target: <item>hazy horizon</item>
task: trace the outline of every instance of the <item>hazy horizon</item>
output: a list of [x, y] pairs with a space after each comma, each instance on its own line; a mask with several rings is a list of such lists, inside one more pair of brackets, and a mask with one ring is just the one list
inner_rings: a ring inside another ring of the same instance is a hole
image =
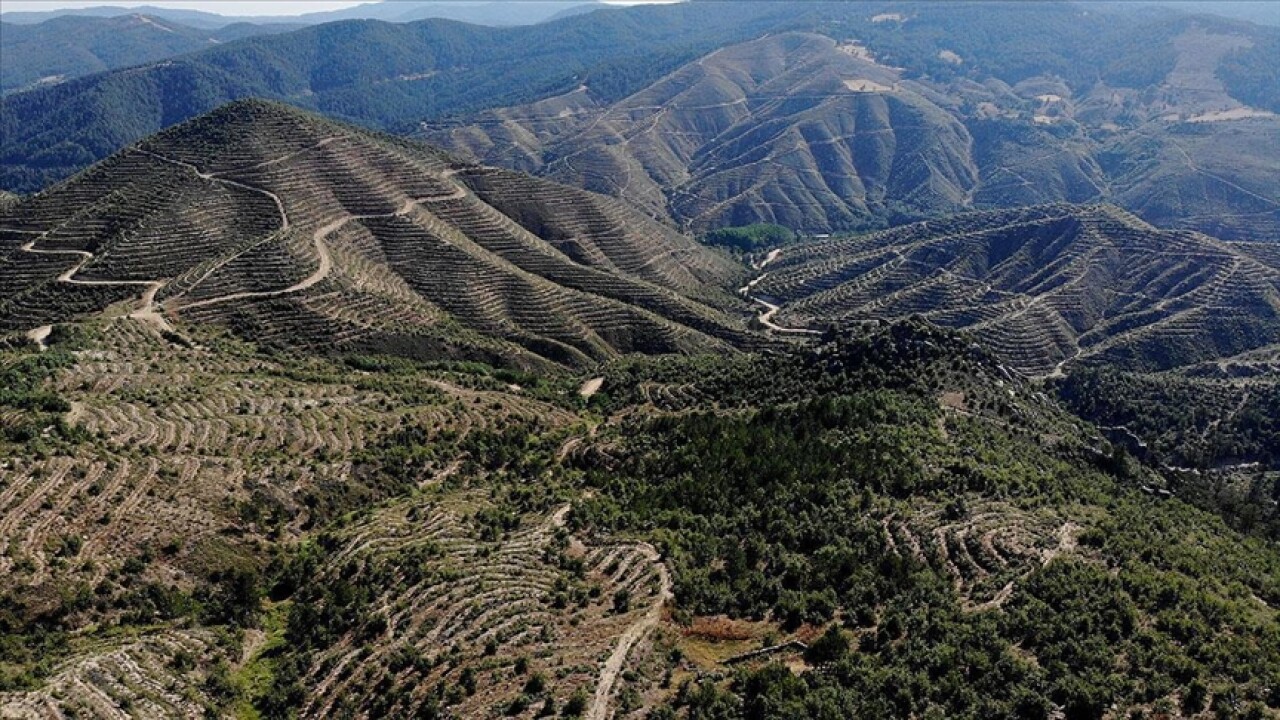
[[[407, 2], [412, 0], [7, 0], [3, 6], [3, 13], [18, 12], [39, 12], [81, 9], [106, 6], [115, 7], [140, 7], [144, 6], [201, 11], [228, 16], [287, 16], [344, 9], [377, 2]], [[602, 0], [611, 4], [640, 4], [656, 2], [670, 2], [674, 0]], [[502, 2], [521, 2], [527, 0], [495, 0]], [[456, 0], [470, 2], [479, 0]]]
[[148, 6], [209, 12], [224, 15], [290, 15], [337, 10], [365, 4], [372, 0], [9, 0], [4, 3], [4, 12], [40, 12], [108, 6], [121, 7], [133, 7]]

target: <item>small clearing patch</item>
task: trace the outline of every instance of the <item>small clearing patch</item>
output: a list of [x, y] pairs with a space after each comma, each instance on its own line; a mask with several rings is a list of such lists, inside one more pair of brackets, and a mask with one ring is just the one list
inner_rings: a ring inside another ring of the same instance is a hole
[[856, 92], [891, 92], [894, 88], [866, 79], [860, 78], [858, 79], [848, 79], [844, 80], [845, 87], [850, 90]]
[[589, 399], [600, 390], [604, 382], [604, 377], [598, 377], [585, 381], [579, 390], [579, 395], [585, 399]]

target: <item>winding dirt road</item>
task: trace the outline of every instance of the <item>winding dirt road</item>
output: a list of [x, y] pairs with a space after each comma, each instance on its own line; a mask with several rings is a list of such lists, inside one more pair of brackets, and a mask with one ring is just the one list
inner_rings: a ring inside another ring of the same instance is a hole
[[[281, 290], [236, 293], [177, 306], [178, 311], [240, 300], [277, 297], [306, 290], [328, 277], [332, 273], [333, 262], [325, 238], [354, 220], [382, 219], [407, 215], [418, 203], [461, 198], [466, 195], [465, 188], [455, 184], [451, 193], [437, 197], [407, 200], [397, 212], [387, 214], [348, 216], [334, 221], [317, 230], [312, 237], [320, 264], [315, 271], [299, 282]], [[73, 255], [81, 258], [79, 262], [58, 277], [57, 281], [71, 284], [105, 286], [137, 286], [146, 288], [141, 297], [141, 306], [130, 317], [148, 322], [163, 330], [173, 331], [155, 297], [168, 280], [128, 281], [100, 280], [79, 280], [74, 277], [83, 267], [94, 259], [94, 254], [76, 250], [47, 250], [35, 248], [35, 244], [49, 233], [45, 232], [19, 249], [29, 253], [56, 255]], [[162, 162], [189, 170], [202, 179], [266, 196], [273, 202], [280, 216], [280, 227], [277, 233], [289, 231], [291, 223], [282, 200], [275, 192], [202, 171], [198, 166], [138, 147], [137, 152]], [[304, 153], [327, 145], [341, 138], [331, 137], [296, 152], [239, 170], [259, 168], [284, 162]], [[43, 348], [51, 329], [41, 327], [29, 331], [28, 336]], [[458, 173], [460, 168], [443, 171], [443, 179]]]
[[660, 590], [653, 604], [643, 616], [625, 630], [605, 664], [600, 676], [592, 702], [585, 716], [586, 720], [606, 720], [609, 716], [609, 705], [618, 676], [622, 671], [629, 653], [634, 646], [638, 642], [661, 621], [663, 608], [673, 596], [670, 576], [657, 550], [648, 544], [641, 544], [640, 548], [644, 555], [655, 565], [660, 581]]
[[[83, 280], [74, 277], [83, 267], [94, 259], [94, 255], [85, 251], [36, 249], [35, 244], [48, 233], [43, 233], [40, 237], [23, 245], [20, 250], [27, 253], [49, 255], [71, 255], [81, 257], [80, 261], [58, 276], [55, 282], [85, 286], [137, 286], [146, 288], [141, 298], [141, 307], [129, 316], [151, 322], [166, 330], [172, 329], [155, 306], [155, 294], [166, 284], [163, 280], [145, 281]], [[52, 326], [43, 326], [28, 332], [28, 336], [44, 350], [45, 346], [44, 341], [51, 332]]]
[[767, 255], [764, 260], [757, 265], [752, 265], [761, 273], [739, 289], [739, 293], [748, 299], [763, 306], [764, 310], [758, 316], [758, 321], [766, 328], [774, 332], [782, 334], [821, 335], [820, 331], [804, 328], [791, 328], [778, 325], [772, 320], [781, 307], [751, 294], [757, 284], [769, 274], [764, 271], [767, 266], [779, 258], [781, 254], [781, 249], [773, 249]]

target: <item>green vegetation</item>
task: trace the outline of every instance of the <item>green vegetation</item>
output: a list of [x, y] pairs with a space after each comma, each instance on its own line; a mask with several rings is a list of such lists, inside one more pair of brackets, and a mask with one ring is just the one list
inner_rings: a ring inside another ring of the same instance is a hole
[[36, 24], [5, 23], [0, 34], [0, 92], [8, 93], [27, 88], [44, 79], [53, 78], [62, 81], [98, 72], [139, 65], [207, 48], [216, 44], [254, 35], [279, 33], [292, 28], [288, 25], [256, 25], [245, 23], [218, 29], [200, 29], [169, 20], [131, 15], [114, 17], [67, 16]]
[[1265, 376], [1245, 381], [1165, 374], [1145, 375], [1110, 369], [1080, 368], [1055, 384], [1064, 404], [1081, 417], [1110, 429], [1118, 441], [1125, 441], [1151, 465], [1166, 467], [1167, 487], [1187, 501], [1219, 513], [1235, 528], [1275, 539], [1280, 537], [1280, 412], [1280, 387]]
[[748, 253], [768, 248], [778, 247], [793, 242], [797, 239], [797, 235], [789, 229], [778, 225], [758, 223], [747, 226], [717, 229], [704, 234], [700, 239], [705, 244], [723, 247], [742, 253]]
[[1233, 97], [1250, 106], [1280, 113], [1280, 71], [1273, 62], [1268, 62], [1267, 58], [1274, 58], [1280, 51], [1280, 31], [1271, 30], [1267, 37], [1254, 42], [1251, 47], [1239, 50], [1227, 57], [1219, 68], [1217, 74]]
[[[1276, 687], [1280, 656], [1280, 624], [1274, 610], [1280, 597], [1280, 554], [1270, 545], [1236, 535], [1213, 516], [1175, 500], [1162, 502], [1136, 491], [1136, 466], [1121, 456], [1093, 455], [1071, 420], [1051, 408], [982, 389], [985, 359], [968, 355], [962, 340], [923, 326], [896, 325], [888, 330], [842, 339], [806, 359], [780, 360], [754, 377], [739, 364], [703, 364], [693, 386], [705, 402], [739, 411], [682, 414], [640, 422], [621, 430], [613, 463], [586, 471], [597, 497], [577, 504], [573, 520], [578, 526], [641, 535], [660, 545], [676, 579], [677, 606], [684, 617], [717, 613], [778, 621], [783, 628], [838, 623], [857, 640], [852, 652], [830, 630], [808, 655], [825, 670], [798, 676], [778, 665], [738, 671], [726, 689], [709, 680], [682, 686], [670, 708], [697, 717], [1049, 717], [1056, 706], [1070, 718], [1100, 718], [1112, 708], [1158, 707], [1200, 696], [1225, 711], [1263, 716], [1280, 708]], [[1076, 550], [1058, 540], [1059, 558], [1031, 564], [996, 608], [974, 612], [930, 553], [922, 560], [895, 550], [883, 527], [887, 512], [924, 498], [947, 510], [932, 522], [967, 523], [981, 499], [1001, 498], [1033, 514], [1072, 506], [1074, 522], [1083, 523]], [[934, 398], [965, 376], [975, 381], [966, 394], [974, 415], [944, 414]], [[753, 402], [752, 391], [774, 378], [795, 397], [782, 400], [766, 390]], [[1045, 443], [1049, 432], [1064, 434], [1057, 443]]]

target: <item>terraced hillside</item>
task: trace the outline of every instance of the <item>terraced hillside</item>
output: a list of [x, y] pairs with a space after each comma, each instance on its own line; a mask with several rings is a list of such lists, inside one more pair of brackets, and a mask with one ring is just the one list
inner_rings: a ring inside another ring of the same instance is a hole
[[876, 233], [804, 244], [783, 250], [752, 288], [753, 295], [782, 309], [768, 315], [776, 326], [821, 329], [828, 325], [919, 315], [940, 325], [968, 330], [1016, 369], [1035, 375], [1059, 374], [1073, 366], [1103, 364], [1135, 370], [1164, 370], [1225, 358], [1274, 344], [1280, 339], [1280, 264], [1256, 246], [1224, 243], [1193, 232], [1157, 230], [1113, 206], [1040, 206], [1023, 210], [971, 214], [908, 225]]
[[[966, 337], [913, 321], [837, 334], [797, 357], [668, 359], [612, 365], [604, 380], [619, 415], [578, 458], [593, 493], [574, 508], [573, 526], [658, 538], [673, 579], [676, 607], [696, 617], [684, 631], [684, 660], [674, 671], [688, 683], [665, 703], [675, 717], [915, 717], [1114, 717], [1146, 713], [1188, 718], [1233, 702], [1261, 718], [1280, 713], [1280, 697], [1250, 677], [1275, 675], [1250, 658], [1277, 646], [1256, 618], [1274, 628], [1276, 606], [1262, 595], [1225, 591], [1239, 599], [1214, 605], [1237, 619], [1207, 629], [1181, 582], [1203, 569], [1275, 558], [1275, 543], [1261, 538], [1220, 542], [1183, 499], [1184, 488], [1139, 465], [1055, 405], [1055, 401]], [[1248, 575], [1275, 589], [1280, 565], [1255, 565]]]
[[[27, 342], [19, 332], [0, 337], [0, 571], [0, 714], [15, 717], [583, 717], [595, 719], [695, 715], [716, 701], [733, 710], [777, 692], [814, 709], [836, 701], [853, 716], [1005, 715], [1022, 706], [1048, 718], [1068, 708], [1152, 710], [1236, 702], [1258, 717], [1274, 715], [1280, 566], [1274, 546], [1229, 530], [1208, 513], [1139, 490], [1162, 479], [1126, 458], [967, 338], [917, 322], [843, 335], [797, 352], [620, 358], [592, 378], [500, 371], [473, 363], [421, 363], [392, 356], [282, 354], [245, 342], [216, 326], [172, 319], [173, 329], [110, 309]], [[785, 703], [771, 718], [823, 716]]]
[[541, 173], [564, 182], [621, 197], [661, 215], [669, 214], [697, 228], [765, 221], [807, 229], [843, 227], [904, 212], [919, 215], [941, 213], [964, 205], [978, 177], [968, 154], [969, 136], [959, 122], [922, 96], [923, 87], [904, 81], [899, 70], [875, 63], [864, 48], [818, 35], [791, 33], [722, 48], [614, 105], [601, 105], [585, 88], [528, 106], [489, 113], [462, 127], [427, 136], [473, 158]]
[[721, 349], [744, 342], [743, 302], [729, 292], [744, 272], [737, 264], [609, 199], [508, 172], [455, 163], [436, 151], [340, 126], [283, 106], [245, 100], [130, 147], [67, 183], [18, 204], [0, 216], [0, 321], [7, 330], [30, 330], [119, 304], [122, 311], [166, 327], [173, 319], [225, 325], [262, 344], [331, 351], [374, 349], [426, 357], [471, 357], [517, 365], [586, 365], [622, 352], [681, 352]]
[[[330, 717], [340, 709], [385, 715], [439, 702], [473, 716], [528, 692], [563, 703], [584, 692], [594, 707], [607, 708], [618, 672], [646, 663], [638, 645], [669, 596], [669, 581], [652, 548], [632, 542], [570, 538], [552, 492], [528, 502], [517, 515], [490, 496], [488, 475], [505, 472], [508, 461], [489, 453], [497, 438], [545, 436], [548, 455], [576, 420], [572, 387], [527, 392], [480, 370], [419, 372], [412, 366], [273, 359], [215, 330], [191, 326], [187, 342], [145, 320], [125, 317], [57, 327], [44, 349], [0, 350], [5, 387], [0, 409], [0, 570], [8, 580], [0, 598], [0, 714], [14, 718], [227, 716], [265, 690], [254, 678], [280, 671], [280, 643], [302, 630], [271, 625], [292, 612], [292, 600], [260, 611], [256, 597], [276, 555], [307, 537], [281, 578], [308, 576], [306, 611], [339, 613], [329, 602], [346, 602], [329, 638], [311, 635], [290, 658], [306, 691], [303, 717]], [[26, 412], [35, 398], [55, 398], [65, 412]], [[368, 583], [383, 595], [367, 598], [338, 590]], [[347, 527], [344, 512], [380, 508]], [[401, 704], [386, 689], [406, 687]], [[629, 597], [625, 607], [613, 601], [620, 591]], [[416, 443], [413, 456], [396, 455]]]
[[[1144, 56], [1119, 59], [1096, 76], [1063, 78], [1069, 70], [1022, 48], [1016, 69], [998, 67], [1006, 56], [998, 43], [968, 48], [957, 27], [982, 27], [974, 36], [1034, 36], [1044, 18], [1035, 10], [1000, 9], [1016, 27], [992, 28], [1001, 21], [968, 16], [975, 8], [901, 7], [870, 22], [838, 3], [832, 17], [812, 23], [816, 33], [784, 32], [714, 51], [621, 100], [607, 99], [587, 81], [563, 94], [520, 106], [491, 110], [465, 120], [423, 124], [422, 137], [476, 160], [532, 172], [623, 198], [698, 230], [767, 221], [810, 232], [872, 228], [956, 210], [1023, 206], [1053, 202], [1113, 202], [1162, 227], [1194, 229], [1230, 240], [1273, 241], [1280, 226], [1279, 117], [1247, 87], [1231, 86], [1220, 77], [1248, 52], [1268, 46], [1272, 32], [1206, 18], [1159, 22], [1141, 37], [1124, 41]], [[1077, 54], [1076, 64], [1098, 61], [1100, 50]]]

